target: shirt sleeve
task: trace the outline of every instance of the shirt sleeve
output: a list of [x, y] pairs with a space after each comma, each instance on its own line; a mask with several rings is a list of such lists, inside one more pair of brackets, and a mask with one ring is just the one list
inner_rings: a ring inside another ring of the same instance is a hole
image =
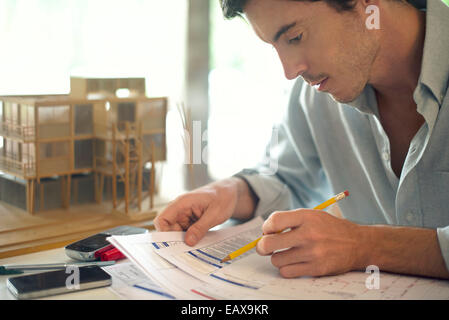
[[447, 270], [449, 270], [449, 226], [447, 226], [443, 228], [437, 228], [437, 235], [442, 255], [446, 265]]
[[299, 101], [303, 82], [299, 79], [293, 87], [288, 106], [287, 112], [283, 120], [279, 125], [274, 127], [271, 140], [266, 149], [266, 156], [256, 167], [243, 170], [236, 175], [245, 180], [259, 199], [254, 215], [266, 218], [273, 212], [305, 207], [309, 208], [327, 199], [331, 193], [328, 181], [324, 173], [306, 117]]

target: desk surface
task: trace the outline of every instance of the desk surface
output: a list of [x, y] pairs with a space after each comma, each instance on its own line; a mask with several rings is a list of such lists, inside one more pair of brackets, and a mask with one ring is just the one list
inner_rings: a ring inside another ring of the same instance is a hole
[[[60, 248], [23, 255], [8, 258], [0, 259], [0, 265], [13, 264], [34, 264], [57, 263], [72, 262], [73, 260], [66, 256], [64, 248]], [[40, 299], [51, 300], [118, 300], [122, 298], [108, 287], [94, 289], [46, 297]], [[431, 291], [428, 287], [431, 279], [423, 278], [424, 279], [416, 278], [420, 281], [417, 289], [427, 291], [427, 294], [433, 293], [437, 299], [447, 299], [449, 292], [449, 282], [445, 281], [437, 281], [436, 284], [432, 284]], [[4, 275], [0, 277], [0, 300], [10, 300], [15, 298], [9, 291], [6, 286], [6, 279], [15, 275]], [[229, 227], [239, 223], [240, 222], [232, 219], [212, 229], [219, 229]], [[393, 277], [393, 275], [386, 274], [382, 281], [383, 285], [389, 286], [387, 277]], [[399, 283], [399, 287], [394, 286], [395, 292], [404, 287], [404, 283]], [[404, 281], [409, 277], [404, 277], [404, 279], [398, 279], [399, 282]], [[404, 292], [407, 292], [410, 288], [406, 287]]]
[[[3, 259], [0, 259], [0, 265], [13, 264], [39, 264], [50, 263], [69, 262], [73, 261], [65, 255], [64, 248], [56, 249], [40, 252]], [[103, 288], [94, 289], [46, 297], [41, 299], [58, 300], [115, 300], [121, 298], [107, 287]], [[6, 286], [6, 279], [13, 275], [4, 275], [0, 277], [0, 300], [10, 300], [15, 298], [9, 291]]]
[[[15, 264], [39, 264], [54, 263], [73, 262], [73, 260], [66, 256], [64, 248], [60, 248], [23, 255], [1, 259], [0, 260], [0, 265]], [[46, 297], [40, 299], [55, 300], [116, 300], [121, 299], [120, 297], [107, 287], [95, 289]], [[0, 300], [5, 300], [16, 299], [9, 291], [6, 286], [7, 277], [8, 278], [15, 275], [4, 275], [0, 277]], [[237, 220], [231, 219], [211, 230], [233, 226], [241, 222]]]

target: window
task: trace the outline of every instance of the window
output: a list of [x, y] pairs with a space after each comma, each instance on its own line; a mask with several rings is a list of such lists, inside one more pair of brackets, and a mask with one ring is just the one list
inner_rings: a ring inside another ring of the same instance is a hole
[[50, 159], [57, 158], [66, 158], [68, 155], [69, 151], [69, 146], [68, 142], [53, 142], [49, 143], [40, 143], [39, 149], [40, 151], [40, 160]]
[[76, 140], [74, 143], [74, 155], [75, 155], [74, 159], [74, 163], [75, 169], [90, 168], [94, 167], [93, 166], [93, 141], [92, 139], [89, 139], [85, 140]]
[[43, 106], [38, 108], [39, 125], [39, 129], [38, 134], [40, 139], [63, 137], [67, 137], [71, 136], [69, 119], [70, 119], [70, 106]]
[[121, 77], [142, 76], [147, 78], [147, 95], [152, 96], [171, 96], [179, 100], [182, 90], [184, 76], [185, 28], [187, 5], [187, 0], [125, 0], [67, 0], [61, 1], [39, 0], [1, 0], [0, 5], [0, 38], [3, 44], [0, 54], [0, 95], [47, 94], [68, 93], [70, 89], [69, 75], [109, 77]]
[[75, 124], [74, 122], [75, 128], [75, 135], [79, 136], [84, 135], [93, 135], [93, 105], [88, 104], [86, 105], [75, 105], [74, 110]]
[[208, 158], [209, 172], [212, 178], [217, 179], [228, 177], [245, 167], [251, 167], [261, 160], [270, 139], [273, 124], [280, 119], [286, 106], [289, 91], [293, 82], [285, 79], [280, 61], [275, 50], [265, 43], [258, 39], [251, 27], [247, 22], [239, 18], [224, 20], [218, 1], [212, 1], [211, 20], [212, 27], [211, 34], [211, 52], [212, 60], [209, 81], [210, 107], [208, 130]]

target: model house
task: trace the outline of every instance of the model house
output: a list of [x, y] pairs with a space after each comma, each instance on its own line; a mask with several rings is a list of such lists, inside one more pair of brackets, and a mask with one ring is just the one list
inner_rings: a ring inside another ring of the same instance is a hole
[[[0, 200], [4, 201], [33, 213], [37, 210], [45, 210], [60, 207], [64, 208], [81, 203], [111, 201], [114, 208], [122, 206], [127, 213], [131, 206], [141, 210], [141, 203], [145, 197], [150, 197], [152, 207], [152, 201], [155, 190], [155, 162], [166, 160], [166, 147], [165, 124], [167, 109], [167, 98], [149, 98], [145, 96], [145, 78], [127, 79], [95, 79], [71, 78], [71, 93], [67, 95], [39, 96], [0, 96]], [[126, 90], [128, 94], [124, 99], [116, 96], [117, 90]]]

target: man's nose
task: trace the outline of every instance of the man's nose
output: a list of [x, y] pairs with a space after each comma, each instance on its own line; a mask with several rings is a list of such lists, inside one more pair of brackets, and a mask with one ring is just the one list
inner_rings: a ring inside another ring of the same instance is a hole
[[302, 75], [307, 69], [307, 66], [305, 62], [302, 58], [298, 57], [289, 57], [283, 56], [279, 54], [280, 59], [283, 67], [285, 76], [288, 80], [292, 80], [297, 78], [297, 77]]

